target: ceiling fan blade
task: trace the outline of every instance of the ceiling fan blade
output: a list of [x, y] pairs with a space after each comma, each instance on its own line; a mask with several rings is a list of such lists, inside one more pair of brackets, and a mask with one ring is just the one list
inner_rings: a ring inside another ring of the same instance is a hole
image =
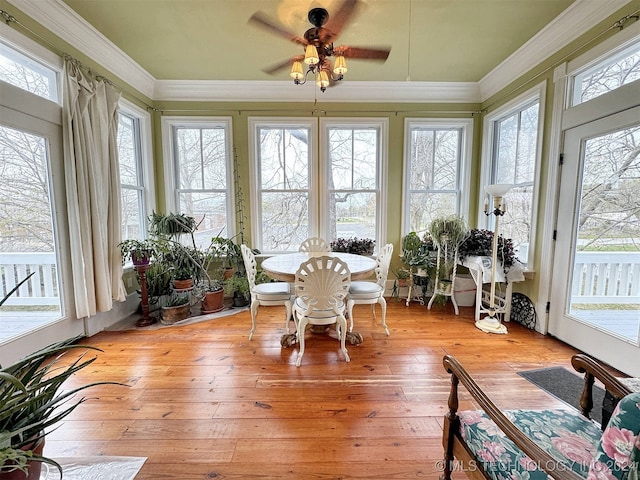
[[324, 26], [327, 34], [326, 38], [324, 39], [325, 43], [332, 43], [338, 37], [357, 9], [360, 0], [344, 0], [338, 9], [334, 13], [330, 14], [328, 21]]
[[261, 12], [256, 12], [249, 18], [249, 22], [267, 30], [295, 43], [305, 46], [307, 45], [307, 41], [305, 39], [286, 30], [270, 19], [264, 14]]
[[273, 75], [286, 68], [290, 68], [294, 61], [301, 61], [305, 58], [303, 55], [299, 55], [273, 65], [262, 70], [266, 73]]
[[335, 49], [335, 55], [342, 55], [346, 58], [366, 59], [386, 61], [390, 52], [390, 48], [381, 48], [379, 49], [373, 48], [355, 47], [345, 46], [340, 46]]

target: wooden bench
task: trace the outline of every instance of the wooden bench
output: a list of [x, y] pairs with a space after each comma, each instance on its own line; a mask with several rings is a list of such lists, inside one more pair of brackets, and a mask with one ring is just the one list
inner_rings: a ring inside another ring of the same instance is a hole
[[[469, 478], [498, 480], [512, 478], [574, 480], [589, 478], [635, 479], [639, 477], [640, 454], [638, 434], [640, 430], [640, 393], [634, 393], [595, 361], [583, 354], [572, 356], [572, 366], [585, 376], [584, 388], [580, 398], [581, 412], [568, 410], [523, 410], [501, 411], [490, 399], [453, 356], [445, 356], [443, 362], [445, 368], [451, 375], [451, 389], [448, 401], [449, 412], [445, 415], [443, 432], [444, 468], [442, 479], [449, 480], [453, 471], [463, 470]], [[588, 417], [593, 407], [592, 392], [595, 377], [618, 402], [608, 425], [599, 425]], [[458, 386], [461, 382], [479, 406], [480, 410], [458, 412]], [[621, 448], [630, 450], [625, 456], [617, 453], [611, 458], [611, 441], [603, 441], [617, 432], [624, 432]], [[596, 469], [604, 475], [594, 476]]]

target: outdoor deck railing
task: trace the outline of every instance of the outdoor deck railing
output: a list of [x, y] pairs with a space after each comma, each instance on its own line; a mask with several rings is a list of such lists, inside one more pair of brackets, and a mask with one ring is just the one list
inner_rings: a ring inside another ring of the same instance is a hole
[[[640, 253], [632, 252], [577, 252], [573, 277], [571, 297], [573, 303], [601, 304], [611, 303], [640, 304]], [[36, 272], [29, 281], [21, 286], [18, 291], [8, 299], [5, 305], [59, 305], [59, 294], [57, 282], [56, 261], [54, 253], [0, 253], [0, 296], [3, 296], [31, 272]]]
[[60, 305], [55, 253], [37, 253], [0, 253], [0, 296], [3, 297], [32, 272], [36, 273], [12, 295], [8, 298], [4, 305], [21, 305], [25, 306], [46, 305]]
[[640, 253], [634, 252], [576, 252], [571, 295], [572, 304], [578, 303], [595, 304], [619, 303], [630, 304], [640, 304]]

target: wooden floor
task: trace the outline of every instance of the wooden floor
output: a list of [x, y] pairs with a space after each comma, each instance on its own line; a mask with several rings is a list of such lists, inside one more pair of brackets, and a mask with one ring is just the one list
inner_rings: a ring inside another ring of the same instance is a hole
[[[100, 333], [84, 342], [104, 349], [95, 363], [67, 383], [69, 387], [91, 381], [108, 380], [124, 382], [130, 387], [104, 386], [94, 388], [89, 399], [70, 416], [59, 429], [48, 436], [44, 455], [57, 456], [115, 455], [148, 457], [136, 479], [437, 479], [440, 472], [442, 455], [441, 435], [450, 381], [442, 366], [442, 356], [453, 353], [502, 408], [567, 407], [515, 373], [519, 371], [557, 365], [570, 367], [570, 358], [575, 350], [556, 340], [511, 323], [508, 335], [485, 334], [474, 327], [472, 308], [462, 308], [459, 316], [454, 316], [451, 304], [428, 311], [423, 305], [389, 302], [387, 321], [392, 335], [386, 336], [381, 326], [371, 318], [369, 306], [355, 306], [356, 329], [365, 337], [362, 345], [349, 347], [351, 362], [346, 364], [335, 340], [323, 334], [307, 333], [307, 345], [301, 368], [294, 367], [298, 348], [280, 348], [280, 336], [283, 332], [283, 307], [260, 307], [258, 331], [249, 343], [250, 316], [248, 312], [182, 327]], [[462, 398], [461, 408], [474, 408], [466, 393]], [[459, 472], [455, 478], [467, 478]]]

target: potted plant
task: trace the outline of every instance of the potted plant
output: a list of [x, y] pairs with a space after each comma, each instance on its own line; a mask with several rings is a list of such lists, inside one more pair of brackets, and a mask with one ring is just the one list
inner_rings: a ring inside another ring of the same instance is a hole
[[411, 274], [410, 271], [405, 268], [401, 268], [397, 270], [396, 269], [395, 274], [398, 284], [399, 287], [406, 287]]
[[237, 273], [224, 281], [224, 293], [227, 295], [231, 295], [233, 299], [233, 305], [236, 307], [243, 307], [249, 304], [250, 297], [250, 288], [247, 276]]
[[190, 317], [190, 298], [188, 294], [175, 294], [168, 298], [167, 302], [162, 307], [162, 315], [161, 322], [164, 324], [172, 324]]
[[331, 249], [334, 252], [340, 252], [361, 255], [373, 255], [375, 247], [375, 240], [367, 238], [362, 238], [355, 237], [351, 238], [338, 238], [330, 243]]
[[183, 213], [174, 213], [162, 214], [153, 212], [149, 219], [149, 230], [152, 235], [162, 239], [177, 239], [180, 235], [185, 234], [193, 235], [199, 225], [193, 217]]
[[143, 240], [131, 239], [127, 239], [118, 244], [121, 252], [123, 265], [127, 259], [131, 260], [134, 266], [148, 265], [152, 257], [156, 256], [158, 252], [158, 246], [154, 241], [149, 239]]
[[452, 215], [448, 216], [435, 218], [431, 223], [429, 228], [429, 232], [438, 251], [435, 292], [442, 295], [452, 295], [452, 281], [453, 277], [459, 257], [458, 249], [468, 235], [469, 231], [465, 219], [458, 215]]
[[224, 278], [227, 279], [231, 277], [234, 272], [241, 271], [240, 265], [242, 257], [240, 246], [230, 239], [217, 235], [211, 238], [210, 252], [213, 256], [218, 258], [224, 270]]
[[216, 278], [210, 278], [208, 280], [202, 296], [201, 307], [202, 313], [207, 314], [221, 311], [224, 307], [224, 295], [223, 282]]
[[0, 369], [0, 470], [2, 478], [40, 479], [41, 464], [46, 463], [56, 467], [62, 477], [62, 470], [59, 464], [51, 459], [41, 455], [46, 435], [50, 429], [72, 412], [82, 403], [88, 399], [84, 397], [76, 398], [76, 394], [93, 386], [110, 384], [124, 385], [116, 382], [95, 382], [68, 390], [63, 390], [63, 383], [75, 373], [92, 364], [97, 357], [86, 359], [84, 354], [71, 362], [67, 362], [65, 355], [71, 349], [100, 350], [94, 347], [73, 344], [81, 337], [76, 337], [49, 346], [30, 355], [9, 366]]

